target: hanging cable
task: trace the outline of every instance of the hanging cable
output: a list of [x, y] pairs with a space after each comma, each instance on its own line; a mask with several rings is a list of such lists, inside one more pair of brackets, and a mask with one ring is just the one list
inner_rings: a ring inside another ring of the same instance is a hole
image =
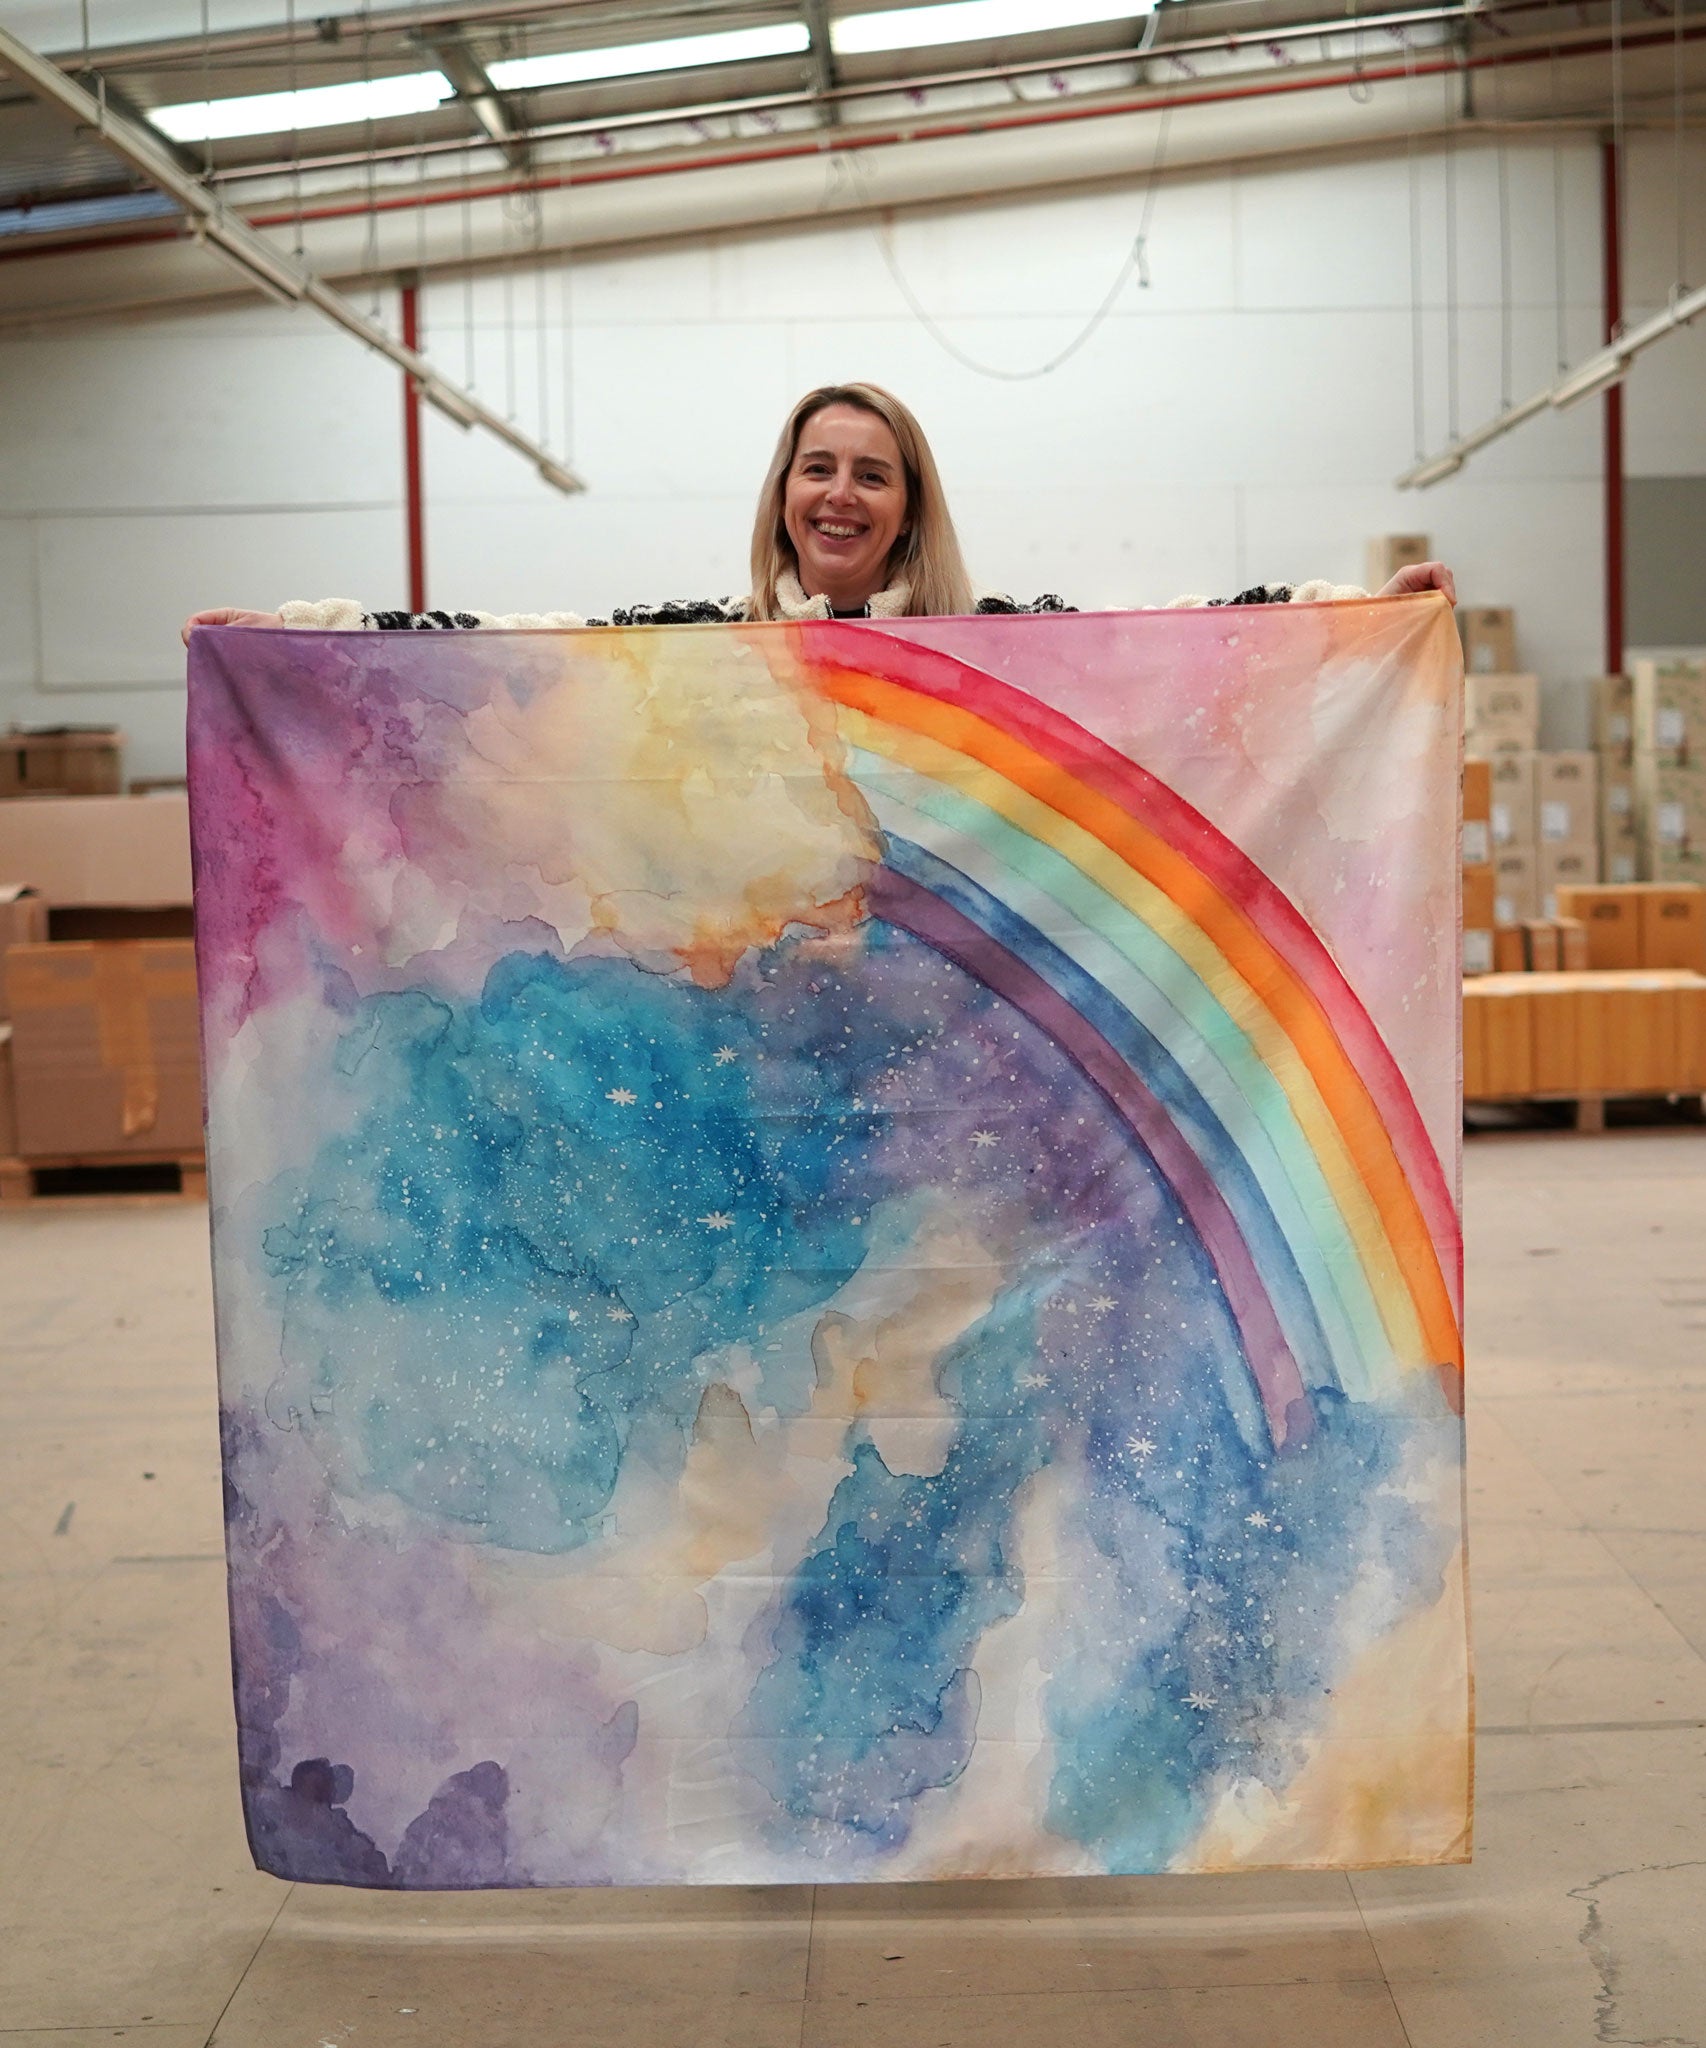
[[462, 268], [462, 296], [465, 386], [471, 391], [475, 390], [475, 355], [474, 283], [472, 255], [472, 203], [470, 193], [473, 158], [471, 149], [463, 152], [462, 188], [460, 204], [460, 233]]
[[[1610, 0], [1613, 130], [1612, 143], [1616, 186], [1615, 199], [1617, 246], [1620, 255], [1627, 248], [1627, 172], [1625, 150], [1624, 80], [1622, 32], [1623, 28], [1623, 0]], [[1617, 295], [1619, 314], [1615, 332], [1607, 340], [1615, 340], [1623, 329], [1621, 288]], [[1680, 6], [1682, 0], [1673, 0], [1673, 5]]]
[[1550, 59], [1550, 90], [1553, 131], [1553, 211], [1556, 325], [1556, 367], [1561, 376], [1569, 369], [1567, 321], [1567, 243], [1565, 223], [1565, 180], [1562, 144], [1560, 138], [1559, 52], [1555, 15], [1552, 24]]
[[538, 414], [537, 438], [542, 446], [549, 446], [548, 332], [547, 327], [547, 284], [543, 254], [543, 208], [541, 196], [536, 189], [533, 195], [534, 313], [536, 332], [536, 371]]
[[885, 209], [876, 228], [879, 246], [889, 272], [915, 318], [946, 353], [972, 372], [993, 380], [1012, 382], [1029, 381], [1052, 373], [1079, 352], [1104, 324], [1134, 273], [1143, 289], [1150, 286], [1147, 247], [1174, 102], [1169, 92], [1161, 113], [1137, 234], [1106, 295], [1077, 335], [1063, 348], [1037, 367], [1015, 371], [983, 363], [966, 352], [946, 333], [919, 300], [901, 268], [892, 240], [892, 211]]
[[207, 124], [209, 131], [203, 142], [204, 173], [211, 180], [215, 166], [212, 136], [211, 43], [210, 0], [200, 0], [201, 50], [201, 69], [205, 110], [209, 116]]
[[1676, 242], [1675, 280], [1672, 300], [1673, 304], [1686, 293], [1688, 268], [1686, 199], [1683, 165], [1684, 101], [1681, 0], [1672, 0], [1673, 33], [1672, 44], [1673, 68], [1673, 176]]
[[367, 223], [362, 262], [370, 281], [369, 316], [377, 321], [381, 314], [379, 270], [379, 219], [377, 193], [376, 129], [373, 112], [372, 67], [371, 0], [362, 0], [361, 33], [362, 82], [367, 89], [365, 96], [367, 105], [364, 127], [366, 160]]
[[[1446, 366], [1448, 440], [1455, 442], [1459, 436], [1459, 329], [1457, 231], [1457, 155], [1455, 133], [1448, 133], [1446, 140], [1445, 173], [1445, 273], [1447, 361]], [[1447, 70], [1443, 75], [1447, 97], [1448, 126], [1455, 110], [1452, 101], [1452, 74]]]
[[1495, 119], [1498, 130], [1496, 154], [1500, 279], [1500, 412], [1508, 411], [1513, 402], [1513, 297], [1511, 219], [1508, 149], [1504, 125], [1504, 66], [1497, 66], [1494, 73]]
[[573, 231], [574, 221], [572, 176], [565, 175], [565, 181], [561, 189], [564, 212], [562, 271], [560, 301], [560, 350], [563, 382], [562, 395], [562, 447], [565, 464], [572, 461], [574, 444], [573, 315]]
[[[301, 130], [294, 122], [290, 131], [290, 182], [293, 223], [293, 253], [299, 264], [305, 261], [303, 188], [301, 158]], [[296, 30], [296, 0], [286, 0], [286, 28], [288, 40], [287, 83], [293, 98], [299, 88], [299, 57]]]
[[511, 199], [506, 196], [501, 208], [504, 254], [502, 270], [502, 294], [504, 329], [505, 392], [505, 417], [511, 423], [515, 422], [517, 410], [517, 376], [515, 322], [515, 282], [516, 254], [513, 244]]
[[1426, 447], [1424, 378], [1425, 350], [1421, 240], [1422, 232], [1422, 210], [1414, 99], [1414, 51], [1408, 32], [1400, 29], [1405, 58], [1405, 103], [1407, 118], [1407, 160], [1409, 200], [1410, 306], [1414, 454], [1419, 462], [1424, 458]]

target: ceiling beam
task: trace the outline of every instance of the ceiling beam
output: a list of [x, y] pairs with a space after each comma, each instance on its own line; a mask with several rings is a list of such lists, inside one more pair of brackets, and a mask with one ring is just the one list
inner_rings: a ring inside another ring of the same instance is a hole
[[286, 303], [304, 303], [400, 368], [432, 404], [465, 428], [481, 427], [529, 460], [544, 480], [566, 493], [585, 489], [583, 482], [538, 444], [442, 374], [419, 353], [404, 346], [311, 271], [291, 260], [185, 170], [152, 134], [95, 97], [52, 62], [0, 26], [0, 63], [41, 101], [97, 134], [109, 149], [182, 205], [194, 238], [265, 294]]
[[498, 146], [509, 163], [517, 169], [528, 169], [532, 155], [523, 120], [518, 116], [513, 102], [499, 92], [464, 32], [455, 29], [419, 37], [420, 45], [438, 65], [486, 136]]

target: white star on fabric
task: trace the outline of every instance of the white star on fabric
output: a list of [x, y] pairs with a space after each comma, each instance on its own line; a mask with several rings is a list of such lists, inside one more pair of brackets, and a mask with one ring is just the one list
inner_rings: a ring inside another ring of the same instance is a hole
[[729, 1212], [713, 1211], [697, 1219], [700, 1224], [712, 1230], [720, 1231], [732, 1228], [734, 1219]]
[[1245, 1517], [1246, 1525], [1256, 1529], [1266, 1529], [1270, 1527], [1270, 1518], [1262, 1511], [1258, 1509], [1253, 1511]]
[[986, 1129], [981, 1129], [972, 1133], [971, 1144], [978, 1149], [987, 1149], [996, 1145], [999, 1141], [996, 1133]]
[[1117, 1305], [1115, 1298], [1104, 1294], [1092, 1298], [1089, 1305], [1092, 1311], [1100, 1315], [1110, 1313]]
[[606, 1313], [607, 1319], [613, 1322], [622, 1323], [634, 1320], [632, 1312], [620, 1304], [614, 1304], [607, 1308]]
[[1157, 1448], [1155, 1440], [1145, 1435], [1135, 1434], [1127, 1440], [1126, 1450], [1135, 1458], [1142, 1459], [1149, 1457]]
[[726, 1065], [735, 1061], [738, 1057], [737, 1049], [731, 1046], [725, 1045], [718, 1047], [713, 1055], [716, 1065]]
[[1205, 1711], [1214, 1707], [1217, 1703], [1217, 1696], [1195, 1691], [1186, 1695], [1186, 1704], [1199, 1711]]
[[625, 1088], [618, 1088], [607, 1092], [606, 1100], [621, 1106], [631, 1106], [636, 1102], [637, 1098], [634, 1092]]
[[1038, 1390], [1046, 1388], [1049, 1384], [1046, 1374], [1034, 1371], [1025, 1375], [1020, 1379], [1019, 1384], [1022, 1388], [1029, 1390]]

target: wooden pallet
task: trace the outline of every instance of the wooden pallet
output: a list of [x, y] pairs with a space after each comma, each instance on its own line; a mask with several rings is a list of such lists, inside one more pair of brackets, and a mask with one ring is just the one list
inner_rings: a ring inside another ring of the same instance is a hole
[[99, 1199], [205, 1201], [207, 1192], [205, 1158], [199, 1153], [110, 1154], [37, 1158], [0, 1158], [0, 1209], [24, 1207], [45, 1201], [85, 1202]]
[[1519, 1109], [1551, 1105], [1568, 1105], [1574, 1110], [1574, 1130], [1588, 1135], [1605, 1131], [1607, 1103], [1642, 1103], [1665, 1109], [1672, 1120], [1694, 1122], [1706, 1119], [1706, 1098], [1692, 1093], [1672, 1094], [1650, 1090], [1616, 1091], [1583, 1094], [1547, 1093], [1466, 1098], [1464, 1110], [1480, 1108]]

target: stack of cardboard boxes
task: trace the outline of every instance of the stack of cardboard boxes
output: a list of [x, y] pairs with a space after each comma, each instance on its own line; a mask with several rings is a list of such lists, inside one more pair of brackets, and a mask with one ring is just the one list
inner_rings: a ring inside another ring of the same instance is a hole
[[1464, 986], [1464, 1092], [1467, 1100], [1522, 1096], [1596, 1097], [1611, 1094], [1679, 1095], [1706, 1092], [1706, 889], [1697, 885], [1635, 884], [1561, 888], [1559, 928], [1577, 932], [1581, 971], [1497, 973]]
[[1592, 752], [1539, 750], [1539, 680], [1530, 674], [1491, 672], [1466, 675], [1466, 754], [1489, 763], [1492, 852], [1495, 875], [1495, 924], [1513, 932], [1528, 924], [1557, 919], [1559, 889], [1593, 883], [1599, 879], [1597, 761]]
[[1657, 883], [1706, 882], [1706, 661], [1640, 661], [1633, 673], [1633, 763], [1634, 807], [1642, 878]]
[[1594, 685], [1594, 739], [1600, 774], [1601, 878], [1608, 883], [1706, 881], [1706, 662], [1674, 660], [1637, 662], [1631, 676], [1600, 677]]
[[[145, 796], [25, 794], [15, 786], [0, 802], [0, 1158], [0, 1197], [25, 1191], [39, 1166], [134, 1159], [194, 1160], [202, 1145], [187, 804], [181, 790]], [[68, 757], [84, 769], [100, 750], [82, 743]], [[43, 788], [42, 774], [20, 778], [31, 791]], [[114, 764], [121, 736], [108, 734]]]

